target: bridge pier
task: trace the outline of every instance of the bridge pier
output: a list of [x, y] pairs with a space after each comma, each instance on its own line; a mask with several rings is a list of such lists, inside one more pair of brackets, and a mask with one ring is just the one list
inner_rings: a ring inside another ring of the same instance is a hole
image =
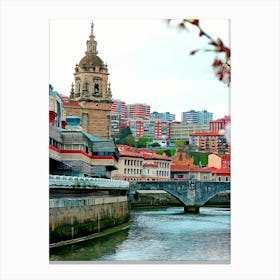
[[193, 205], [191, 206], [190, 204], [189, 206], [184, 205], [184, 212], [187, 213], [199, 213], [199, 208], [201, 207]]

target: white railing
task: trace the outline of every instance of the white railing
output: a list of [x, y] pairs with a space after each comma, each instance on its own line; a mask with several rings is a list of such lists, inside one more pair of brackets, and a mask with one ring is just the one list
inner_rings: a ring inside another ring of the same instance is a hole
[[129, 189], [129, 182], [120, 180], [116, 180], [99, 178], [81, 177], [69, 176], [53, 175], [49, 175], [49, 186], [52, 187], [90, 187], [94, 188], [123, 189]]

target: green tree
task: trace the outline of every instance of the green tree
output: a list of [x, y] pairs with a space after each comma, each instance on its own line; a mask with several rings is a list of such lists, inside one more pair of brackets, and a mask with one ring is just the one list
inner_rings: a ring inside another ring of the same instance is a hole
[[151, 147], [160, 147], [160, 144], [157, 142], [155, 142], [151, 144]]
[[123, 144], [134, 147], [136, 147], [136, 142], [134, 136], [131, 134], [127, 135], [123, 140]]
[[167, 156], [172, 157], [172, 154], [170, 149], [165, 150], [164, 151], [166, 155]]
[[129, 127], [127, 125], [127, 127], [121, 130], [120, 129], [119, 138], [118, 136], [120, 143], [124, 144], [123, 143], [124, 139], [129, 135], [132, 135], [132, 133]]
[[155, 153], [162, 155], [165, 151], [166, 156], [167, 156], [171, 157], [175, 155], [176, 151], [175, 149], [167, 149], [165, 150], [159, 150]]
[[175, 141], [175, 145], [178, 149], [178, 147], [184, 147], [185, 143], [185, 141], [183, 140], [177, 140]]
[[147, 147], [147, 143], [148, 145], [151, 141], [151, 138], [149, 136], [145, 136], [145, 135], [143, 136], [138, 139], [137, 146], [139, 148], [143, 148]]
[[190, 157], [191, 155], [194, 159], [194, 165], [199, 166], [200, 164], [204, 166], [207, 166], [208, 164], [208, 155], [212, 153], [206, 152], [190, 152]]

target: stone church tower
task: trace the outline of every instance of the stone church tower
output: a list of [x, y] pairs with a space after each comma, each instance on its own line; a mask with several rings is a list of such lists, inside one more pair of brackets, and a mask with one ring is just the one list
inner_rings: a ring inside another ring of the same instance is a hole
[[95, 41], [95, 37], [93, 33], [93, 22], [91, 25], [91, 33], [86, 43], [87, 48], [84, 56], [76, 66], [74, 76], [75, 84], [72, 83], [70, 98], [70, 102], [65, 102], [65, 107], [67, 115], [72, 115], [80, 117], [81, 121], [81, 125], [84, 131], [103, 139], [111, 139], [111, 132], [110, 113], [112, 102], [112, 98], [110, 86], [108, 82], [108, 77], [109, 75], [107, 66], [97, 54], [97, 42]]

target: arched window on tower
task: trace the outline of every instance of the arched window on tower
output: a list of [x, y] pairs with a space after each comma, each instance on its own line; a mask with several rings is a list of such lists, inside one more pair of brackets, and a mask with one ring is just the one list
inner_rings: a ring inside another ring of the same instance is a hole
[[94, 88], [94, 95], [99, 95], [99, 84], [97, 83], [95, 83]]

